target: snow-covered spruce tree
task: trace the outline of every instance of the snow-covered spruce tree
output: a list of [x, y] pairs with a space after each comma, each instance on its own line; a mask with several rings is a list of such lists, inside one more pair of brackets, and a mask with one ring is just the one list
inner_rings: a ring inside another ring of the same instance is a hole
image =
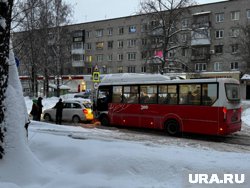
[[4, 134], [6, 130], [5, 111], [6, 109], [4, 104], [5, 97], [5, 93], [7, 88], [8, 82], [8, 71], [9, 67], [8, 63], [9, 53], [10, 33], [11, 17], [12, 12], [13, 0], [0, 0], [0, 158], [2, 158], [4, 154]]

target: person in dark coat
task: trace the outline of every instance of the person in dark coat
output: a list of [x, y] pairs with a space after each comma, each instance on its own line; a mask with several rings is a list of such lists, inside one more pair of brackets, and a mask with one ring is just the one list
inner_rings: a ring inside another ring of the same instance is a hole
[[38, 119], [38, 112], [39, 108], [37, 104], [37, 100], [35, 99], [33, 99], [32, 109], [31, 110], [30, 114], [32, 115], [33, 119], [33, 120], [37, 121]]
[[62, 99], [60, 98], [58, 102], [57, 102], [55, 107], [56, 109], [56, 124], [61, 124], [62, 119], [63, 105]]
[[43, 108], [42, 101], [43, 98], [41, 97], [39, 97], [37, 103], [38, 109], [37, 120], [40, 121], [41, 120], [42, 108]]

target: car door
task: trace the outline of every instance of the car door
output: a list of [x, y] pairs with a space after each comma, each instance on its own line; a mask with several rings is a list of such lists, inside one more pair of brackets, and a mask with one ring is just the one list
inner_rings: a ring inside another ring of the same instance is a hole
[[72, 107], [72, 103], [66, 102], [64, 104], [62, 118], [63, 121], [71, 121], [72, 117], [72, 114], [71, 116], [72, 112], [71, 111]]

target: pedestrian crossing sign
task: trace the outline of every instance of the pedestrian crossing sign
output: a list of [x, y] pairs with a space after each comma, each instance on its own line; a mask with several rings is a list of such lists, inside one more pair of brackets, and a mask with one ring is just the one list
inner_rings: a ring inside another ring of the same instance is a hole
[[92, 81], [95, 82], [100, 82], [100, 72], [93, 72], [92, 77]]

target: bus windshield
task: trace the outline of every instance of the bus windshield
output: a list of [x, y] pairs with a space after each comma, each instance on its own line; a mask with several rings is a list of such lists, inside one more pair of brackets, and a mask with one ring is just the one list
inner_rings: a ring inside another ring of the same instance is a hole
[[227, 83], [226, 85], [225, 83], [225, 86], [227, 98], [229, 101], [240, 101], [240, 89], [238, 84], [231, 84]]

